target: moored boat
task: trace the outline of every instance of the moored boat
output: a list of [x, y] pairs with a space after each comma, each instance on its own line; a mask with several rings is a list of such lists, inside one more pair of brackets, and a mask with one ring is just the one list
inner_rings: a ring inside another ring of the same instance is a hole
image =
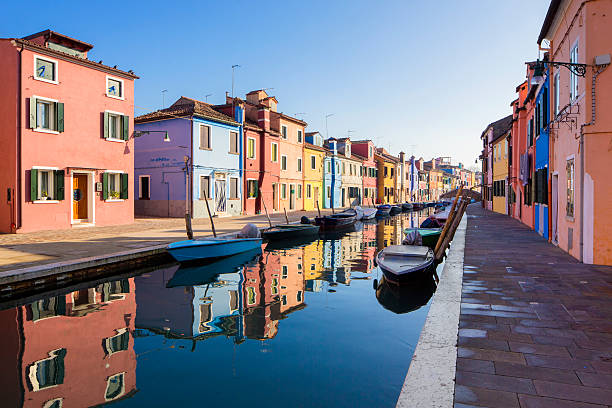
[[416, 202], [418, 203], [412, 203], [413, 207], [413, 210], [422, 210], [420, 209], [424, 208], [422, 203]]
[[319, 231], [319, 226], [310, 224], [280, 224], [266, 229], [262, 231], [262, 237], [268, 241], [277, 240], [289, 240], [309, 236], [316, 236]]
[[382, 217], [390, 215], [391, 207], [391, 206], [387, 204], [383, 204], [378, 206], [376, 216], [378, 217]]
[[377, 211], [377, 209], [358, 206], [354, 208], [357, 213], [357, 220], [366, 220], [375, 218]]
[[315, 225], [318, 225], [320, 227], [320, 231], [338, 230], [352, 227], [356, 220], [357, 212], [353, 209], [349, 209], [339, 213], [315, 218]]
[[434, 265], [434, 257], [433, 250], [425, 246], [393, 245], [385, 248], [376, 254], [376, 262], [388, 280], [397, 283], [403, 283], [422, 276], [433, 271]]
[[441, 228], [406, 228], [404, 231], [405, 234], [408, 235], [414, 232], [418, 233], [420, 236], [422, 245], [433, 249], [436, 245], [439, 238], [441, 234], [442, 230]]
[[409, 203], [407, 202], [402, 204], [402, 209], [405, 213], [406, 212], [413, 210], [413, 207], [412, 203]]
[[180, 262], [195, 261], [216, 258], [225, 257], [249, 251], [261, 246], [262, 242], [262, 238], [242, 238], [232, 237], [230, 238], [211, 238], [197, 239], [174, 242], [168, 245], [167, 250], [170, 255], [176, 260]]
[[215, 281], [218, 275], [222, 273], [229, 273], [236, 272], [244, 265], [262, 253], [261, 246], [258, 246], [257, 248], [238, 254], [220, 259], [210, 260], [204, 264], [186, 267], [182, 267], [178, 268], [166, 286], [169, 288], [181, 286], [194, 286], [207, 284]]
[[390, 209], [390, 215], [396, 215], [402, 212], [402, 206], [400, 205], [392, 205]]

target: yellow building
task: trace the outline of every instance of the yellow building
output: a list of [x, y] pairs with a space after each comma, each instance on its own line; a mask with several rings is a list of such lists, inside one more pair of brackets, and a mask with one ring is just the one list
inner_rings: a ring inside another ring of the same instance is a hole
[[399, 160], [391, 155], [388, 154], [384, 148], [377, 148], [376, 150], [375, 159], [377, 164], [378, 174], [377, 186], [378, 190], [377, 198], [379, 203], [386, 204], [395, 203], [396, 200], [395, 195], [396, 194], [395, 187], [396, 183], [395, 179], [396, 175], [396, 166]]
[[506, 137], [509, 133], [505, 133], [499, 138], [493, 141], [493, 194], [493, 211], [504, 214], [507, 214], [507, 201], [506, 197], [508, 172], [508, 141]]
[[323, 240], [316, 240], [302, 248], [304, 252], [303, 259], [305, 272], [303, 278], [307, 281], [311, 280], [324, 279], [324, 269], [322, 252], [323, 253]]
[[316, 210], [318, 201], [320, 209], [324, 207], [323, 194], [323, 167], [325, 155], [325, 149], [321, 146], [306, 142], [304, 146], [304, 190], [304, 210], [309, 211]]

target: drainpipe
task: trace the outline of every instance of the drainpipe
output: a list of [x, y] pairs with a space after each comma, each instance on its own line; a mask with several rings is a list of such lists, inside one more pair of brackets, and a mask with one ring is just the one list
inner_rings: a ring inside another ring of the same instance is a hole
[[580, 205], [580, 241], [579, 245], [580, 251], [580, 262], [583, 262], [584, 255], [583, 250], [584, 252], [584, 155], [584, 127], [594, 125], [596, 118], [596, 80], [600, 73], [604, 71], [608, 66], [610, 64], [600, 65], [600, 68], [594, 73], [592, 78], [591, 101], [591, 121], [581, 125], [579, 138], [580, 164], [580, 178], [581, 182]]
[[22, 120], [23, 122], [22, 111], [22, 62], [24, 46], [22, 44], [19, 51], [18, 68], [18, 77], [17, 81], [18, 91], [17, 110], [18, 114], [17, 127], [17, 141], [16, 145], [17, 149], [16, 178], [16, 192], [13, 193], [13, 202], [17, 204], [14, 205], [12, 210], [14, 214], [13, 219], [13, 225], [11, 225], [11, 232], [16, 233], [22, 226], [22, 197], [24, 196], [23, 189], [21, 184], [22, 180]]

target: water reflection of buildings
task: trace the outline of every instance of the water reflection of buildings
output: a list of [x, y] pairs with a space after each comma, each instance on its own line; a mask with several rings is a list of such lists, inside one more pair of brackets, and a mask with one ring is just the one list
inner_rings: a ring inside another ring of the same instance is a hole
[[131, 395], [136, 388], [136, 359], [133, 347], [133, 334], [136, 309], [133, 279], [123, 279], [53, 297], [41, 299], [28, 305], [0, 311], [0, 324], [3, 329], [0, 354], [3, 365], [0, 376], [0, 388], [3, 392], [2, 405], [14, 407], [36, 407], [55, 408], [75, 406], [90, 406], [109, 403]]
[[[200, 340], [219, 335], [234, 336], [238, 342], [243, 338], [241, 317], [242, 299], [242, 273], [221, 273], [214, 282], [192, 286], [166, 287], [178, 269], [178, 265], [159, 270], [154, 273], [141, 275], [135, 278], [135, 282], [138, 289], [136, 293], [136, 301], [138, 305], [138, 312], [136, 318], [136, 328], [145, 329], [172, 338]], [[198, 270], [193, 270], [194, 275]]]

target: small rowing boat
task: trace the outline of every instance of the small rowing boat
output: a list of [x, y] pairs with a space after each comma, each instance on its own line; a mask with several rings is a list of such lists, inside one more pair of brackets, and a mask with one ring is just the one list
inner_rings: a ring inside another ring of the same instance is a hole
[[356, 221], [357, 213], [354, 209], [348, 209], [343, 212], [322, 217], [315, 217], [315, 225], [319, 226], [321, 231], [325, 231], [346, 229], [352, 227]]
[[376, 262], [388, 280], [397, 283], [402, 283], [424, 275], [425, 273], [433, 271], [434, 259], [433, 249], [423, 246], [397, 245], [393, 245], [385, 248], [376, 254]]
[[209, 238], [197, 239], [174, 242], [168, 245], [167, 250], [170, 255], [177, 261], [182, 262], [194, 261], [231, 256], [240, 253], [249, 251], [261, 246], [262, 242], [262, 238], [242, 238], [234, 237], [232, 238]]
[[383, 204], [378, 206], [376, 216], [379, 217], [384, 217], [390, 215], [391, 207], [391, 206], [387, 204]]
[[262, 231], [262, 237], [268, 241], [277, 240], [292, 240], [294, 239], [308, 236], [309, 237], [317, 235], [319, 232], [319, 226], [310, 224], [280, 224], [266, 229]]
[[411, 211], [413, 210], [413, 206], [412, 203], [409, 203], [407, 202], [402, 204], [402, 210], [405, 212]]
[[357, 220], [367, 220], [375, 218], [375, 217], [377, 213], [377, 209], [358, 206], [354, 208], [357, 213]]
[[408, 236], [412, 233], [416, 232], [420, 235], [421, 239], [421, 244], [430, 248], [434, 249], [441, 234], [442, 228], [408, 228], [403, 232]]
[[402, 212], [402, 206], [400, 205], [392, 205], [390, 211], [390, 215], [396, 215]]

